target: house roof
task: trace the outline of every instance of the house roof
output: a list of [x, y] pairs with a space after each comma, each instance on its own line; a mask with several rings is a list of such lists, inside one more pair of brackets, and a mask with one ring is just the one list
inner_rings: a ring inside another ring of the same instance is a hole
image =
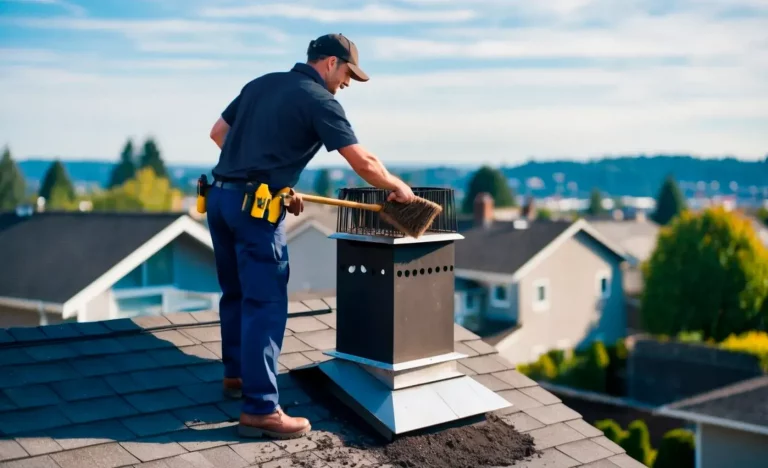
[[584, 231], [619, 256], [625, 257], [622, 249], [605, 238], [584, 220], [570, 221], [541, 221], [527, 221], [523, 228], [517, 228], [515, 222], [495, 222], [487, 228], [477, 227], [463, 233], [465, 239], [456, 243], [456, 254], [457, 276], [467, 276], [474, 272], [508, 275], [520, 274], [539, 260], [545, 258], [559, 243], [580, 231]]
[[[77, 295], [153, 240], [159, 241], [146, 249], [143, 258], [134, 257], [132, 263], [138, 264], [182, 232], [205, 229], [186, 215], [178, 213], [143, 213], [51, 212], [35, 213], [29, 216], [19, 216], [14, 212], [0, 213], [0, 255], [4, 267], [0, 271], [0, 298], [9, 298], [39, 301], [54, 304], [63, 304]], [[127, 265], [123, 274], [130, 272], [136, 265]], [[41, 282], [41, 278], [55, 279]], [[158, 236], [165, 232], [169, 236]]]
[[298, 217], [290, 214], [286, 215], [286, 232], [289, 236], [306, 226], [312, 224], [319, 228], [320, 230], [329, 234], [335, 231], [337, 226], [337, 215], [338, 209], [334, 207], [310, 203], [304, 204], [304, 211]]
[[600, 220], [596, 221], [590, 221], [590, 224], [607, 237], [622, 247], [633, 259], [637, 263], [647, 260], [655, 249], [660, 228], [658, 224], [650, 220], [641, 221], [637, 220]]
[[[302, 382], [302, 370], [329, 358], [322, 351], [335, 349], [336, 325], [335, 298], [290, 303], [286, 335], [279, 361], [281, 404], [290, 414], [306, 416], [313, 422], [313, 433], [294, 441], [240, 440], [235, 429], [241, 402], [222, 399], [221, 389], [222, 367], [219, 318], [216, 312], [178, 313], [160, 316], [0, 330], [0, 463], [13, 460], [12, 467], [117, 467], [152, 462], [148, 467], [204, 466], [209, 468], [310, 466], [293, 463], [294, 456], [323, 467], [340, 466], [329, 460], [342, 454], [376, 465], [371, 452], [350, 445], [373, 435], [335, 411]], [[469, 356], [461, 361], [460, 369], [514, 404], [498, 413], [506, 423], [532, 436], [541, 454], [514, 466], [580, 466], [600, 460], [602, 467], [642, 467], [557, 398], [520, 373], [474, 334], [455, 326], [455, 349]]]
[[761, 376], [730, 385], [689, 398], [663, 406], [657, 412], [661, 414], [677, 417], [682, 419], [767, 435], [768, 435], [768, 383], [768, 376]]
[[517, 229], [512, 222], [494, 222], [489, 228], [477, 227], [463, 233], [464, 239], [455, 246], [455, 261], [457, 268], [491, 272], [512, 274], [521, 267], [540, 251], [568, 229], [570, 222], [552, 221], [536, 221], [528, 223], [525, 229]]

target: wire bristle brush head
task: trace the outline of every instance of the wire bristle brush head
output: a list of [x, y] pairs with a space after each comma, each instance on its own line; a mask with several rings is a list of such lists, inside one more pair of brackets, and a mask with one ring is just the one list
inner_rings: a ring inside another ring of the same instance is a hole
[[392, 201], [388, 201], [383, 204], [380, 214], [383, 220], [397, 229], [409, 236], [416, 238], [420, 237], [432, 224], [434, 220], [442, 211], [442, 207], [435, 203], [417, 196], [412, 202], [406, 204]]

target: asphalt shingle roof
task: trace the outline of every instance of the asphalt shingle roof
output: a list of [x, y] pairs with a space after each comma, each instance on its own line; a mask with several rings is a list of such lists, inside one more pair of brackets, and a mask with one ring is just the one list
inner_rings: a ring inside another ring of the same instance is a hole
[[719, 418], [768, 428], [768, 376], [761, 376], [711, 391], [667, 405], [665, 408]]
[[[342, 465], [328, 459], [330, 452], [344, 451], [364, 466], [378, 466], [365, 451], [346, 446], [344, 442], [369, 437], [362, 428], [337, 419], [337, 414], [299, 383], [298, 370], [330, 358], [322, 352], [335, 348], [335, 298], [292, 303], [280, 365], [281, 403], [290, 414], [308, 417], [314, 425], [311, 435], [291, 441], [239, 439], [235, 428], [241, 402], [224, 399], [221, 392], [222, 367], [219, 318], [216, 312], [183, 313], [90, 323], [70, 323], [24, 329], [0, 330], [0, 468], [91, 468], [112, 467], [172, 468], [180, 467], [235, 468], [239, 467], [286, 468], [295, 466], [292, 456], [313, 462], [312, 466], [329, 468]], [[499, 413], [507, 424], [532, 435], [542, 455], [514, 465], [525, 467], [642, 467], [552, 394], [521, 374], [473, 334], [457, 325], [455, 329], [455, 349], [469, 356], [461, 361], [460, 369], [514, 404]], [[330, 437], [333, 447], [320, 442]]]
[[149, 214], [57, 212], [35, 213], [27, 217], [18, 217], [15, 212], [0, 213], [0, 256], [4, 264], [0, 271], [0, 297], [36, 300], [54, 303], [64, 303], [163, 229], [179, 218], [182, 214]]
[[512, 222], [496, 222], [487, 228], [479, 227], [471, 229], [462, 233], [465, 238], [455, 246], [455, 261], [457, 268], [489, 272], [512, 274], [567, 229], [573, 223], [569, 221], [536, 221], [528, 223], [526, 228], [516, 228]]

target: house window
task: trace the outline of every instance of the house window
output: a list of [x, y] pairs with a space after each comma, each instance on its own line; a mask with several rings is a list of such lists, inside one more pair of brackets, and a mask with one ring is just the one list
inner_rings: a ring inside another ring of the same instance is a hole
[[610, 274], [606, 271], [602, 271], [597, 273], [596, 282], [597, 294], [599, 298], [605, 299], [609, 297], [611, 291], [610, 278]]
[[510, 290], [510, 286], [505, 284], [499, 285], [493, 285], [490, 292], [491, 306], [496, 307], [508, 307], [511, 305]]
[[546, 310], [549, 308], [549, 280], [545, 279], [541, 279], [533, 282], [533, 309], [538, 312]]

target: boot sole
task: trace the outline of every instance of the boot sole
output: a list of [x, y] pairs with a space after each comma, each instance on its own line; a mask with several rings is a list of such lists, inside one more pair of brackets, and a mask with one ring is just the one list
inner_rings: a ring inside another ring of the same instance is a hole
[[292, 433], [285, 433], [275, 432], [257, 428], [240, 425], [238, 427], [238, 432], [241, 437], [250, 438], [259, 438], [268, 437], [276, 439], [293, 439], [301, 437], [309, 433], [311, 429], [310, 425], [306, 429]]

